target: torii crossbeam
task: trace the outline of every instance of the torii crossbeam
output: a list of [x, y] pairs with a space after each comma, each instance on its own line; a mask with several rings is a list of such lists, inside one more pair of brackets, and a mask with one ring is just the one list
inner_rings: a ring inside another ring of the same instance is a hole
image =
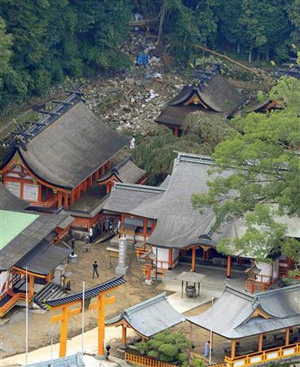
[[[105, 295], [115, 289], [120, 285], [125, 283], [124, 276], [119, 276], [121, 277], [113, 278], [104, 282], [85, 290], [84, 298], [84, 302], [89, 303], [92, 298], [97, 297], [97, 301], [90, 304], [86, 307], [86, 310], [98, 309], [98, 353], [99, 357], [103, 357], [105, 354], [104, 350], [105, 328], [105, 305], [113, 303], [115, 301], [115, 297], [113, 296], [106, 298]], [[81, 313], [83, 308], [83, 291], [71, 294], [64, 297], [50, 300], [44, 302], [47, 307], [53, 310], [60, 309], [62, 310], [61, 314], [51, 317], [51, 323], [61, 322], [60, 337], [60, 342], [59, 357], [66, 357], [68, 322], [69, 318]], [[78, 303], [82, 305], [79, 307], [70, 309], [70, 307]]]

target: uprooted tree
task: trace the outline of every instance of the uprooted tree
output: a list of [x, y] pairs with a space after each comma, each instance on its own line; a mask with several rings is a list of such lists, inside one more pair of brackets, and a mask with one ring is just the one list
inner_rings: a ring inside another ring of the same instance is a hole
[[[266, 259], [271, 253], [282, 253], [291, 257], [298, 262], [300, 253], [300, 242], [285, 235], [287, 228], [279, 218], [293, 218], [300, 223], [300, 158], [299, 154], [300, 140], [300, 107], [299, 103], [300, 87], [300, 81], [294, 78], [283, 77], [270, 92], [269, 97], [282, 107], [266, 114], [252, 113], [244, 117], [238, 116], [232, 122], [233, 128], [228, 130], [226, 137], [216, 148], [212, 156], [215, 164], [215, 171], [220, 173], [215, 179], [209, 182], [209, 191], [206, 195], [193, 194], [192, 201], [195, 208], [212, 207], [216, 215], [216, 227], [220, 226], [225, 221], [243, 217], [248, 229], [242, 237], [231, 240], [223, 240], [219, 245], [219, 250], [226, 254], [232, 251], [232, 246], [243, 251], [244, 255], [250, 254], [259, 260]], [[226, 175], [222, 174], [227, 171]]]

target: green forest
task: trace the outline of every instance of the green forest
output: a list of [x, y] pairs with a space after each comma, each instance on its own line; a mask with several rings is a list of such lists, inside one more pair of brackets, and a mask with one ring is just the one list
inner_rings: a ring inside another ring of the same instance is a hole
[[194, 45], [200, 44], [232, 55], [247, 62], [273, 60], [280, 62], [296, 54], [300, 36], [300, 0], [119, 0], [0, 0], [0, 107], [4, 107], [13, 102], [23, 101], [26, 97], [42, 95], [51, 85], [62, 82], [66, 76], [75, 77], [91, 77], [97, 73], [118, 70], [131, 64], [132, 60], [120, 53], [118, 48], [130, 30], [129, 22], [134, 13], [139, 13], [145, 18], [153, 18], [157, 20], [152, 30], [158, 37], [159, 41], [164, 43], [175, 64], [188, 63], [196, 52]]

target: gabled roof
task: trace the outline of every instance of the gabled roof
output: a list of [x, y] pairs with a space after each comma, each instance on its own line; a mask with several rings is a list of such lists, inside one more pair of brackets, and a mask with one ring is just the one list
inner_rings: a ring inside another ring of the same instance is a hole
[[48, 366], [55, 367], [85, 367], [85, 365], [82, 359], [82, 354], [78, 353], [77, 354], [71, 355], [69, 356], [56, 359], [52, 359], [47, 361], [35, 363], [33, 364], [27, 365], [27, 367], [50, 367]]
[[103, 208], [103, 210], [112, 212], [121, 213], [130, 213], [135, 207], [144, 202], [148, 199], [152, 200], [156, 197], [161, 196], [165, 191], [165, 189], [158, 187], [134, 184], [119, 183], [117, 182], [113, 187], [110, 195], [108, 199]]
[[120, 324], [123, 320], [141, 335], [149, 337], [174, 326], [181, 322], [185, 321], [185, 317], [173, 309], [167, 301], [166, 292], [124, 310], [122, 314], [114, 318], [107, 321], [105, 325], [111, 325]]
[[270, 332], [289, 327], [300, 325], [300, 285], [291, 286], [252, 295], [227, 285], [222, 295], [213, 305], [209, 310], [197, 316], [187, 317], [187, 320], [203, 328], [230, 339], [238, 339], [263, 333]]
[[[108, 291], [111, 289], [115, 288], [122, 284], [126, 282], [123, 275], [119, 277], [116, 277], [89, 288], [85, 290], [85, 300], [91, 299], [99, 295], [100, 293]], [[80, 291], [60, 298], [48, 300], [44, 302], [50, 308], [59, 306], [77, 301], [79, 301], [83, 299], [83, 293], [84, 292]]]
[[[207, 180], [213, 179], [214, 175], [209, 176], [209, 172], [212, 168], [212, 163], [211, 158], [192, 154], [179, 153], [177, 159], [175, 159], [174, 167], [165, 191], [162, 195], [143, 201], [129, 212], [131, 214], [157, 220], [155, 230], [147, 241], [148, 244], [170, 248], [183, 248], [193, 244], [202, 243], [206, 241], [215, 220], [213, 209], [207, 208], [202, 213], [192, 207], [191, 197], [193, 193], [206, 193], [208, 190]], [[210, 237], [208, 242], [212, 244]]]
[[[0, 251], [0, 270], [7, 270], [13, 266], [38, 245], [43, 240], [53, 239], [52, 235], [55, 229], [59, 227], [62, 222], [63, 224], [68, 217], [69, 216], [61, 214], [42, 214], [40, 215], [23, 212], [22, 211], [21, 216], [33, 216], [31, 223], [28, 225], [19, 233], [8, 242]], [[0, 217], [0, 228], [5, 228], [4, 223], [5, 217], [4, 215]], [[5, 211], [9, 213], [11, 211]]]
[[93, 113], [76, 94], [66, 99], [63, 103], [68, 104], [68, 108], [56, 111], [53, 118], [54, 112], [49, 112], [50, 116], [49, 121], [45, 118], [35, 125], [34, 130], [29, 129], [26, 136], [26, 143], [19, 144], [15, 148], [31, 171], [39, 178], [55, 186], [70, 189], [75, 187], [82, 182], [102, 165], [110, 159], [129, 141], [129, 137], [122, 136], [112, 130], [97, 117]]
[[125, 183], [130, 183], [134, 184], [139, 182], [146, 175], [146, 171], [140, 168], [134, 163], [130, 157], [124, 158], [124, 160], [114, 167], [98, 180], [98, 184], [104, 184], [109, 181], [113, 181]]
[[[221, 113], [226, 117], [231, 116], [236, 110], [240, 108], [246, 98], [238, 92], [220, 73], [217, 73], [212, 76], [204, 83], [194, 83], [186, 86], [172, 99], [161, 113], [155, 120], [158, 123], [177, 126], [181, 126], [183, 123], [185, 118], [188, 114], [200, 109], [210, 112]], [[197, 98], [197, 104], [191, 103], [190, 102], [192, 98]]]
[[26, 269], [30, 272], [43, 275], [47, 275], [60, 264], [72, 253], [72, 249], [64, 248], [59, 247], [49, 243], [46, 241], [42, 241], [33, 249], [14, 265], [19, 268]]

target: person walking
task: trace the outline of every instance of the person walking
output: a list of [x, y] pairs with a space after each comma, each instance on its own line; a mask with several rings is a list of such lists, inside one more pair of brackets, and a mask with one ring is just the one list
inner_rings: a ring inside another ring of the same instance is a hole
[[110, 351], [111, 348], [109, 344], [106, 346], [106, 359], [108, 360], [109, 359]]
[[92, 278], [94, 279], [95, 275], [98, 277], [99, 277], [98, 269], [98, 265], [97, 261], [94, 261], [93, 266], [92, 264], [93, 270]]
[[210, 351], [210, 341], [208, 341], [205, 343], [204, 350], [204, 357], [207, 358], [209, 357]]

